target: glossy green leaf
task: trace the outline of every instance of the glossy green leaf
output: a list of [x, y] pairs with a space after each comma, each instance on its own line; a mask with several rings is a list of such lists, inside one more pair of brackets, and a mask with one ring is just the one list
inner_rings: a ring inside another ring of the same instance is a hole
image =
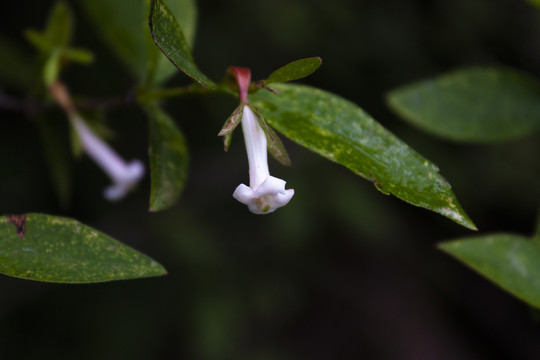
[[[152, 42], [152, 46], [146, 46], [145, 38], [149, 33], [148, 20], [149, 6], [150, 0], [79, 0], [88, 15], [98, 31], [118, 58], [128, 66], [134, 77], [140, 81], [147, 80], [151, 83], [161, 83], [178, 71], [161, 53]], [[166, 2], [181, 26], [188, 44], [192, 46], [194, 38], [196, 25], [196, 5], [194, 0], [167, 0]], [[147, 79], [149, 70], [152, 70], [151, 78]]]
[[274, 71], [264, 82], [266, 84], [291, 81], [303, 78], [313, 73], [320, 67], [322, 63], [322, 59], [319, 57], [312, 57], [294, 61]]
[[149, 23], [153, 39], [156, 44], [167, 58], [177, 67], [204, 87], [213, 89], [217, 87], [210, 79], [199, 70], [194, 60], [189, 46], [184, 36], [182, 29], [174, 15], [163, 0], [152, 0]]
[[292, 140], [329, 159], [345, 166], [357, 174], [371, 181], [377, 189], [386, 194], [392, 194], [407, 202], [439, 213], [470, 229], [477, 229], [457, 201], [448, 182], [439, 174], [437, 166], [424, 158], [375, 121], [358, 106], [338, 96], [312, 87], [289, 84], [278, 84], [274, 87], [279, 91], [280, 95], [265, 91], [260, 91], [250, 97], [252, 104], [258, 107], [267, 122], [277, 130]]
[[30, 214], [23, 216], [0, 216], [0, 273], [16, 277], [38, 281], [64, 283], [93, 283], [165, 275], [166, 271], [162, 266], [150, 258], [98, 231], [71, 219], [41, 214]]
[[391, 92], [388, 97], [388, 102], [393, 110], [414, 125], [428, 132], [451, 140], [471, 142], [491, 142], [512, 139], [540, 129], [540, 83], [527, 74], [504, 68], [467, 68], [400, 88]]
[[523, 236], [512, 234], [493, 234], [489, 235], [457, 239], [439, 244], [440, 249], [455, 257], [479, 273], [522, 300], [535, 307], [540, 308], [540, 236], [532, 239]]
[[150, 211], [158, 211], [166, 209], [174, 205], [177, 201], [185, 185], [188, 168], [188, 153], [186, 143], [183, 135], [169, 115], [156, 105], [149, 104], [145, 106], [149, 117], [149, 131], [151, 179]]
[[[194, 44], [197, 15], [197, 10], [195, 0], [166, 0], [165, 2], [172, 13], [178, 22], [183, 32], [185, 40], [190, 48], [192, 48]], [[172, 75], [176, 73], [178, 70], [161, 52], [152, 42], [151, 50], [148, 50], [150, 56], [155, 57], [157, 61], [155, 71], [153, 75], [155, 83], [161, 83]], [[145, 16], [145, 24], [144, 28], [146, 34], [150, 34], [148, 26], [148, 19], [146, 15], [150, 12], [148, 6]]]
[[53, 48], [45, 34], [34, 29], [27, 29], [24, 34], [28, 42], [41, 52], [46, 53], [52, 51]]

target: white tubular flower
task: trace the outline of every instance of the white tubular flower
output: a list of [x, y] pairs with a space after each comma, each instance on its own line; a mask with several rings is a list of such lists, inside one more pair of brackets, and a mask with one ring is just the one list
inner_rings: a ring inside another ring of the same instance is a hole
[[250, 185], [249, 187], [243, 184], [239, 185], [233, 194], [234, 198], [247, 205], [250, 211], [256, 214], [267, 214], [273, 212], [278, 208], [287, 204], [295, 193], [293, 189], [285, 189], [286, 182], [269, 174], [267, 158], [267, 142], [265, 134], [258, 122], [255, 115], [247, 104], [244, 108], [241, 122], [245, 141], [249, 165]]
[[96, 162], [111, 179], [113, 184], [104, 190], [104, 196], [107, 200], [116, 201], [124, 197], [135, 185], [142, 177], [145, 171], [143, 163], [137, 159], [127, 163], [112, 149], [90, 129], [81, 117], [76, 113], [72, 113], [70, 117], [73, 125], [80, 139], [85, 152]]

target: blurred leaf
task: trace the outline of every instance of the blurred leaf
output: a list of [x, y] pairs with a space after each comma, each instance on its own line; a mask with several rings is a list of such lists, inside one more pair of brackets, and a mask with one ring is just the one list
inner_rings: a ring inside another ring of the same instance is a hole
[[37, 123], [43, 144], [44, 152], [48, 165], [49, 175], [60, 205], [65, 210], [68, 206], [71, 198], [72, 182], [69, 152], [66, 148], [65, 143], [59, 133], [50, 119], [42, 117], [37, 119]]
[[[95, 109], [87, 109], [81, 112], [81, 115], [87, 125], [92, 131], [95, 134], [100, 138], [104, 140], [109, 140], [113, 138], [114, 133], [108, 126], [105, 121], [105, 115], [104, 117], [105, 110], [97, 108]], [[69, 121], [71, 150], [74, 157], [77, 158], [81, 156], [84, 151], [79, 135], [72, 125], [72, 121]]]
[[294, 61], [274, 71], [264, 82], [266, 84], [291, 81], [303, 78], [313, 73], [320, 67], [322, 63], [322, 59], [319, 57], [312, 57]]
[[64, 49], [62, 52], [62, 57], [65, 59], [73, 61], [82, 64], [89, 64], [93, 62], [94, 58], [93, 54], [89, 51], [85, 49], [69, 48], [68, 49]]
[[47, 23], [43, 32], [32, 29], [25, 30], [25, 35], [29, 42], [43, 53], [48, 54], [59, 49], [66, 48], [69, 44], [73, 31], [73, 16], [71, 10], [64, 1], [57, 1], [48, 19]]
[[52, 51], [52, 47], [44, 33], [42, 33], [36, 30], [32, 29], [27, 29], [24, 34], [29, 43], [41, 52], [46, 53]]
[[68, 46], [73, 32], [73, 16], [71, 10], [64, 1], [57, 1], [49, 17], [44, 34], [52, 48], [63, 48]]
[[20, 90], [28, 88], [32, 82], [34, 73], [31, 57], [23, 52], [18, 46], [0, 36], [0, 80], [3, 84], [15, 87]]
[[457, 201], [448, 182], [439, 174], [437, 166], [427, 160], [413, 150], [391, 133], [385, 129], [355, 104], [333, 94], [312, 87], [288, 84], [279, 84], [275, 86], [281, 95], [261, 91], [251, 96], [252, 103], [260, 110], [269, 124], [292, 140], [324, 157], [341, 164], [373, 183], [378, 190], [386, 194], [392, 194], [409, 203], [437, 212], [470, 229], [477, 229]]
[[198, 69], [192, 56], [190, 48], [184, 36], [183, 32], [174, 15], [162, 0], [152, 0], [149, 23], [153, 39], [156, 44], [165, 55], [172, 63], [186, 74], [198, 82], [204, 87], [215, 89], [216, 85]]
[[[145, 38], [149, 33], [148, 22], [149, 0], [80, 0], [86, 12], [109, 46], [120, 60], [128, 66], [134, 77], [140, 81], [147, 79], [149, 68], [152, 70], [151, 79], [148, 79], [150, 83], [161, 83], [174, 74], [178, 70], [161, 53], [152, 42], [152, 47], [145, 46]], [[194, 40], [196, 25], [196, 7], [195, 0], [167, 0], [166, 2], [183, 29], [187, 43], [192, 46]]]
[[166, 113], [157, 105], [149, 104], [145, 106], [149, 117], [149, 122], [150, 150], [149, 150], [151, 173], [150, 211], [158, 211], [166, 209], [174, 205], [177, 201], [185, 185], [188, 167], [188, 154], [184, 136], [167, 113]]
[[[188, 46], [192, 49], [194, 44], [197, 15], [196, 0], [166, 0], [165, 2], [172, 13], [178, 22], [182, 30]], [[177, 68], [169, 61], [153, 43], [151, 52], [157, 59], [157, 64], [154, 75], [155, 79], [154, 83], [161, 83], [177, 72]], [[145, 15], [145, 23], [144, 30], [148, 35], [149, 31], [147, 22], [147, 18]], [[148, 9], [144, 14], [148, 14]]]
[[388, 102], [393, 110], [416, 126], [436, 135], [456, 141], [479, 142], [491, 142], [512, 139], [540, 129], [540, 83], [529, 75], [509, 69], [499, 68], [470, 68], [460, 70], [398, 89], [391, 92], [388, 97]]
[[21, 278], [39, 281], [63, 283], [90, 283], [165, 275], [166, 271], [163, 267], [150, 258], [98, 231], [71, 219], [41, 214], [16, 215], [0, 217], [0, 273]]
[[57, 79], [59, 74], [60, 68], [60, 62], [61, 58], [60, 55], [60, 51], [54, 51], [48, 57], [43, 68], [43, 79], [44, 83], [47, 87], [53, 84]]
[[529, 4], [530, 3], [535, 6], [539, 9], [540, 9], [540, 0], [529, 0]]
[[440, 249], [455, 257], [479, 273], [520, 299], [535, 307], [540, 308], [540, 261], [540, 239], [538, 235], [532, 239], [513, 234], [493, 234], [489, 235], [463, 238], [438, 244]]

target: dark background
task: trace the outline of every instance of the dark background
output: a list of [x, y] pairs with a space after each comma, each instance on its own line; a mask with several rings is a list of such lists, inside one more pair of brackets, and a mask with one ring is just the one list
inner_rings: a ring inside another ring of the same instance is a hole
[[[540, 359], [540, 315], [434, 247], [439, 241], [473, 234], [450, 220], [384, 195], [346, 169], [285, 140], [293, 162], [291, 169], [271, 162], [271, 173], [285, 179], [296, 194], [289, 205], [268, 216], [255, 216], [230, 196], [238, 184], [248, 180], [246, 155], [240, 134], [235, 135], [230, 153], [224, 153], [217, 132], [236, 104], [232, 99], [214, 95], [201, 98], [177, 98], [167, 102], [167, 109], [187, 135], [191, 157], [189, 180], [178, 206], [160, 213], [148, 213], [149, 182], [148, 175], [137, 191], [119, 203], [109, 204], [100, 195], [109, 180], [86, 156], [73, 162], [73, 205], [62, 209], [55, 198], [35, 122], [18, 112], [0, 110], [0, 213], [44, 212], [76, 218], [155, 258], [169, 270], [167, 277], [82, 286], [46, 284], [0, 276], [0, 359], [392, 359]], [[276, 68], [300, 57], [321, 56], [325, 62], [319, 71], [302, 82], [334, 92], [354, 102], [438, 166], [482, 234], [499, 231], [530, 234], [534, 228], [540, 192], [538, 183], [540, 143], [538, 134], [495, 145], [457, 144], [434, 138], [399, 120], [385, 105], [385, 93], [400, 85], [468, 65], [507, 65], [540, 76], [540, 12], [523, 0], [355, 0], [298, 0], [218, 1], [200, 0], [199, 25], [194, 54], [202, 70], [218, 81], [229, 65], [251, 66], [255, 79], [263, 78]], [[93, 50], [97, 57], [93, 66], [71, 66], [63, 76], [74, 92], [90, 97], [115, 97], [135, 85], [96, 33], [76, 2], [71, 1], [77, 18], [74, 44]], [[147, 158], [147, 124], [143, 113], [135, 106], [108, 110], [106, 119], [117, 135], [111, 143], [125, 158]], [[0, 34], [31, 51], [21, 37], [26, 27], [42, 28], [52, 1], [7, 1], [0, 13]], [[169, 87], [189, 83], [181, 73], [169, 81]], [[21, 95], [6, 87], [12, 96]]]

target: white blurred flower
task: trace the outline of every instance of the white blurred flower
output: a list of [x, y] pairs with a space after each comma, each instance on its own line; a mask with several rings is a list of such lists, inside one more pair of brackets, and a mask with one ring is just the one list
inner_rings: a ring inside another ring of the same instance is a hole
[[129, 162], [124, 161], [123, 159], [89, 128], [82, 118], [75, 112], [71, 112], [70, 117], [73, 125], [80, 139], [85, 152], [96, 162], [111, 179], [113, 184], [104, 190], [104, 196], [107, 200], [114, 201], [119, 200], [125, 196], [136, 184], [142, 177], [145, 171], [143, 163], [138, 160], [133, 160]]
[[294, 189], [285, 189], [286, 182], [269, 174], [267, 158], [267, 142], [265, 134], [258, 122], [256, 116], [246, 104], [243, 110], [242, 120], [241, 120], [248, 158], [249, 165], [250, 185], [249, 187], [243, 184], [239, 185], [233, 194], [234, 198], [247, 205], [250, 211], [256, 214], [267, 214], [272, 212], [288, 203], [294, 194]]

